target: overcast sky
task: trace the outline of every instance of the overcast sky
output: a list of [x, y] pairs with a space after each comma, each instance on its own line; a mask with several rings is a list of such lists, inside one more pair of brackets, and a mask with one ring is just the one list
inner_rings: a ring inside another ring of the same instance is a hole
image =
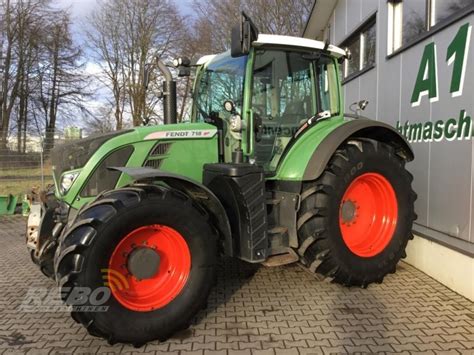
[[[83, 18], [89, 14], [94, 8], [98, 2], [97, 0], [56, 0], [57, 4], [61, 7], [66, 8], [71, 8], [71, 13], [75, 20]], [[192, 11], [190, 9], [190, 5], [192, 2], [192, 0], [175, 0], [175, 2], [178, 6], [181, 12], [186, 15], [192, 15]]]
[[[56, 0], [55, 3], [59, 8], [68, 9], [71, 14], [72, 20], [72, 25], [71, 30], [76, 41], [80, 43], [83, 39], [84, 30], [83, 28], [86, 17], [95, 9], [99, 1], [97, 0]], [[193, 12], [190, 5], [191, 5], [193, 0], [174, 0], [183, 15], [193, 16]]]

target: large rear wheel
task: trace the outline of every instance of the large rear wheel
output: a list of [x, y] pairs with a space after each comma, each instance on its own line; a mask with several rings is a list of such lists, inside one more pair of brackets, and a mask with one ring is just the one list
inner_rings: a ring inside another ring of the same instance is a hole
[[[215, 279], [215, 266], [217, 254], [217, 242], [216, 233], [209, 222], [207, 213], [188, 197], [177, 190], [154, 186], [136, 186], [111, 191], [102, 195], [80, 212], [73, 225], [61, 239], [55, 261], [56, 278], [60, 286], [63, 299], [74, 307], [72, 315], [75, 320], [84, 325], [91, 334], [105, 338], [111, 343], [120, 342], [131, 343], [138, 346], [155, 339], [164, 340], [178, 330], [186, 328], [199, 310], [203, 308]], [[81, 298], [71, 296], [82, 292], [91, 295], [96, 290], [105, 288], [109, 293], [107, 301], [98, 308], [91, 308], [98, 296]]]
[[298, 218], [299, 253], [303, 264], [312, 271], [341, 284], [348, 285], [356, 285], [364, 287], [373, 282], [381, 282], [386, 274], [395, 272], [396, 265], [400, 259], [406, 256], [405, 251], [408, 240], [412, 238], [412, 225], [415, 218], [414, 203], [416, 196], [411, 187], [413, 177], [405, 168], [405, 160], [389, 145], [374, 140], [362, 139], [350, 140], [336, 151], [322, 175], [317, 180], [303, 184], [302, 200]]

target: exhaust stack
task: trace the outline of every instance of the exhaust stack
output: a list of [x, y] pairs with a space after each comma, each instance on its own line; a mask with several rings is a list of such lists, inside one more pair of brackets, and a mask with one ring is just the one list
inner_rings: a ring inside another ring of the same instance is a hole
[[171, 73], [167, 66], [157, 57], [157, 65], [159, 69], [165, 78], [163, 82], [164, 111], [164, 124], [173, 124], [177, 123], [177, 101], [176, 82], [173, 78]]

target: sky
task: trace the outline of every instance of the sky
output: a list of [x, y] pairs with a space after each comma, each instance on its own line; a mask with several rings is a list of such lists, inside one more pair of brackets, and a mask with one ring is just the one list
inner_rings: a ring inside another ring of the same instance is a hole
[[[98, 0], [56, 0], [55, 2], [59, 8], [68, 9], [71, 15], [72, 21], [72, 27], [71, 29], [74, 37], [78, 42], [82, 41], [83, 35], [83, 24], [88, 16], [89, 16], [96, 7], [98, 3]], [[182, 14], [188, 16], [193, 16], [193, 12], [191, 8], [192, 0], [173, 0]]]
[[[70, 8], [73, 19], [76, 23], [85, 17], [92, 12], [98, 2], [97, 0], [55, 0], [59, 7], [66, 8]], [[192, 0], [174, 0], [183, 15], [188, 15], [192, 16], [193, 13], [190, 7]]]

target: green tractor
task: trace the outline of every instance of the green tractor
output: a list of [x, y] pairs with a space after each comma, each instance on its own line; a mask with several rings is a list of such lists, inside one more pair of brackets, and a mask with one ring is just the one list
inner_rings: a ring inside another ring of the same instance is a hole
[[[179, 330], [187, 328], [198, 311], [204, 308], [216, 278], [216, 264], [220, 255], [239, 258], [247, 262], [275, 266], [297, 262], [320, 277], [343, 285], [365, 287], [373, 282], [380, 283], [387, 274], [394, 272], [412, 234], [415, 194], [411, 188], [412, 176], [404, 166], [415, 157], [409, 145], [390, 125], [345, 112], [338, 65], [348, 56], [345, 51], [327, 43], [295, 37], [259, 34], [250, 20], [245, 15], [232, 32], [231, 50], [222, 54], [205, 56], [192, 65], [196, 68], [191, 122], [176, 124], [176, 84], [165, 65], [157, 62], [164, 75], [165, 125], [139, 127], [85, 139], [57, 147], [52, 153], [56, 191], [45, 196], [41, 209], [33, 210], [28, 225], [27, 242], [32, 258], [46, 275], [56, 280], [66, 304], [72, 305], [72, 317], [93, 335], [105, 338], [111, 343], [122, 342], [139, 346], [156, 339], [163, 341]], [[181, 74], [190, 74], [190, 60], [180, 59], [178, 63]]]

